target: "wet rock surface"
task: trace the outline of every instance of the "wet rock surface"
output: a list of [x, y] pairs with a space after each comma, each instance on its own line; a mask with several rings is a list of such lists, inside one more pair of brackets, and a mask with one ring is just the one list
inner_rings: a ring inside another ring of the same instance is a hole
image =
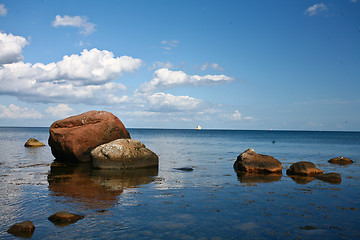
[[52, 152], [55, 158], [60, 160], [85, 161], [90, 161], [90, 152], [99, 145], [110, 142], [116, 139], [126, 138], [130, 138], [130, 135], [121, 121], [115, 116], [112, 113], [104, 111], [88, 111], [90, 112], [83, 113], [79, 115], [73, 116], [54, 122], [49, 129], [50, 135], [48, 142]]
[[313, 176], [318, 174], [322, 174], [323, 172], [322, 170], [318, 169], [314, 163], [306, 161], [299, 161], [301, 162], [297, 162], [291, 165], [289, 169], [286, 170], [287, 175], [291, 175], [308, 176]]
[[60, 225], [64, 226], [69, 225], [78, 221], [79, 220], [84, 218], [84, 216], [82, 216], [78, 215], [63, 211], [60, 211], [47, 218], [56, 225]]
[[34, 138], [30, 138], [24, 145], [26, 147], [40, 147], [45, 146], [45, 144]]
[[15, 236], [17, 236], [25, 238], [31, 238], [35, 229], [35, 227], [32, 221], [24, 221], [26, 222], [17, 223], [10, 227], [7, 231], [9, 233]]
[[282, 169], [282, 165], [280, 161], [273, 157], [268, 155], [257, 154], [254, 150], [250, 148], [238, 156], [236, 162], [235, 160], [234, 167], [235, 171], [239, 172], [260, 173], [264, 174], [273, 173], [281, 173]]
[[139, 168], [154, 167], [158, 166], [158, 156], [153, 152], [145, 147], [145, 145], [138, 141], [133, 139], [118, 139], [109, 143], [99, 146], [91, 151], [91, 155], [92, 163], [95, 168], [106, 169], [132, 169]]

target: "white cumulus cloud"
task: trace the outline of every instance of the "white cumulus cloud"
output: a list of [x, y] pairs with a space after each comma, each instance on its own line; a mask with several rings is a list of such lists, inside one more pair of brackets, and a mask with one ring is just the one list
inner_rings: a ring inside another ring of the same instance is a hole
[[38, 119], [43, 117], [43, 114], [42, 114], [36, 110], [27, 108], [22, 108], [13, 104], [10, 104], [7, 108], [7, 106], [0, 105], [0, 118], [11, 119]]
[[327, 6], [323, 3], [317, 3], [319, 4], [314, 4], [314, 5], [307, 8], [304, 13], [306, 15], [312, 16], [317, 15], [322, 12], [326, 12], [328, 10]]
[[53, 26], [56, 27], [63, 26], [67, 27], [66, 26], [76, 27], [81, 29], [83, 29], [79, 32], [84, 35], [88, 35], [95, 31], [95, 24], [88, 21], [88, 18], [84, 16], [70, 16], [64, 15], [63, 17], [59, 15], [57, 15], [52, 23]]
[[141, 66], [142, 62], [140, 59], [136, 59], [128, 56], [124, 56], [115, 58], [112, 52], [104, 50], [101, 51], [95, 48], [90, 50], [84, 49], [80, 55], [74, 54], [70, 56], [64, 56], [62, 61], [45, 65], [40, 63], [34, 64], [33, 69], [35, 69], [39, 77], [37, 81], [53, 81], [57, 80], [60, 81], [64, 80], [69, 81], [74, 81], [78, 85], [102, 84], [110, 81], [120, 76], [124, 72], [131, 72], [137, 69]]
[[229, 82], [236, 80], [231, 77], [224, 75], [207, 75], [203, 76], [195, 75], [189, 75], [182, 71], [173, 71], [166, 68], [161, 68], [154, 72], [153, 78], [150, 82], [146, 82], [142, 84], [139, 88], [139, 92], [153, 92], [158, 90], [162, 90], [176, 87], [181, 86], [193, 86], [212, 85], [220, 83]]
[[7, 13], [7, 9], [6, 9], [4, 4], [0, 4], [0, 16], [5, 16]]
[[18, 62], [22, 60], [23, 60], [22, 51], [22, 50], [29, 42], [23, 37], [19, 36], [15, 36], [12, 34], [0, 33], [0, 67], [2, 64]]
[[57, 106], [53, 107], [49, 107], [49, 108], [45, 110], [45, 112], [50, 114], [54, 117], [58, 117], [63, 118], [67, 117], [74, 112], [74, 110], [66, 104], [58, 104]]

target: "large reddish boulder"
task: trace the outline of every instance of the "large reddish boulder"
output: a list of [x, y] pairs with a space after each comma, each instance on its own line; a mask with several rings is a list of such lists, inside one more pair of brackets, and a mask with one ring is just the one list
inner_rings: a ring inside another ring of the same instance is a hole
[[238, 156], [236, 162], [235, 160], [234, 167], [235, 171], [240, 172], [258, 173], [262, 174], [277, 173], [281, 173], [282, 171], [282, 165], [280, 161], [273, 157], [268, 155], [257, 154], [251, 147], [250, 149], [248, 149]]
[[116, 139], [126, 138], [130, 138], [130, 135], [120, 120], [110, 112], [102, 111], [90, 111], [81, 114], [56, 121], [50, 126], [50, 136], [48, 142], [51, 149], [52, 153], [56, 159], [68, 160], [90, 161], [90, 152], [99, 145], [110, 142]]

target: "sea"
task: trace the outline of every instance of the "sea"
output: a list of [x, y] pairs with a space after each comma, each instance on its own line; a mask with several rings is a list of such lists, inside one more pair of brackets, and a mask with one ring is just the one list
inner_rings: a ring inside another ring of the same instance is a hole
[[[49, 128], [0, 127], [0, 239], [17, 239], [6, 231], [13, 224], [29, 220], [33, 222], [36, 228], [31, 238], [36, 239], [302, 239], [360, 239], [360, 132], [231, 130], [128, 129], [132, 138], [140, 141], [159, 156], [159, 168], [148, 169], [107, 171], [94, 169], [87, 163], [68, 163], [55, 160], [47, 143], [49, 132]], [[251, 147], [258, 153], [273, 156], [283, 164], [282, 175], [238, 175], [234, 170], [233, 165], [238, 155]], [[342, 182], [335, 184], [311, 178], [294, 179], [286, 175], [286, 170], [294, 163], [299, 161], [310, 161], [326, 173], [335, 172], [341, 174]], [[66, 226], [54, 225], [47, 217], [59, 211], [66, 211], [84, 216], [81, 220]], [[353, 164], [343, 166], [330, 164], [327, 160], [341, 156], [347, 157], [353, 160]], [[25, 148], [24, 143], [32, 137], [41, 141], [47, 145], [39, 148]]]

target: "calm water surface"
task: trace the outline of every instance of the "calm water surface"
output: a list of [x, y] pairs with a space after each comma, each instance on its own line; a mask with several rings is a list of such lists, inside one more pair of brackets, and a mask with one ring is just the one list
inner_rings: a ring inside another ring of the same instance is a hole
[[[360, 239], [360, 233], [360, 163], [360, 132], [255, 131], [183, 130], [129, 129], [132, 138], [141, 141], [149, 148], [159, 155], [160, 164], [158, 169], [123, 171], [108, 171], [91, 169], [87, 164], [74, 165], [55, 162], [48, 146], [40, 148], [25, 148], [24, 144], [31, 136], [47, 144], [48, 128], [0, 128], [0, 232], [0, 239], [14, 239], [6, 230], [14, 223], [31, 220], [36, 227], [32, 239], [252, 239]], [[256, 152], [273, 156], [283, 163], [283, 175], [262, 177], [256, 176], [238, 176], [233, 169], [233, 164], [237, 156], [247, 148], [254, 148]], [[293, 163], [299, 161], [311, 161], [325, 172], [339, 172], [343, 181], [339, 184], [332, 184], [318, 180], [306, 179], [295, 181], [286, 175], [286, 169]], [[64, 227], [55, 226], [46, 218], [58, 211], [67, 211], [83, 215], [85, 218], [71, 225]], [[355, 160], [354, 164], [346, 166], [331, 165], [326, 161], [337, 156], [345, 156]], [[190, 167], [195, 170], [189, 172], [175, 170], [182, 167]]]

